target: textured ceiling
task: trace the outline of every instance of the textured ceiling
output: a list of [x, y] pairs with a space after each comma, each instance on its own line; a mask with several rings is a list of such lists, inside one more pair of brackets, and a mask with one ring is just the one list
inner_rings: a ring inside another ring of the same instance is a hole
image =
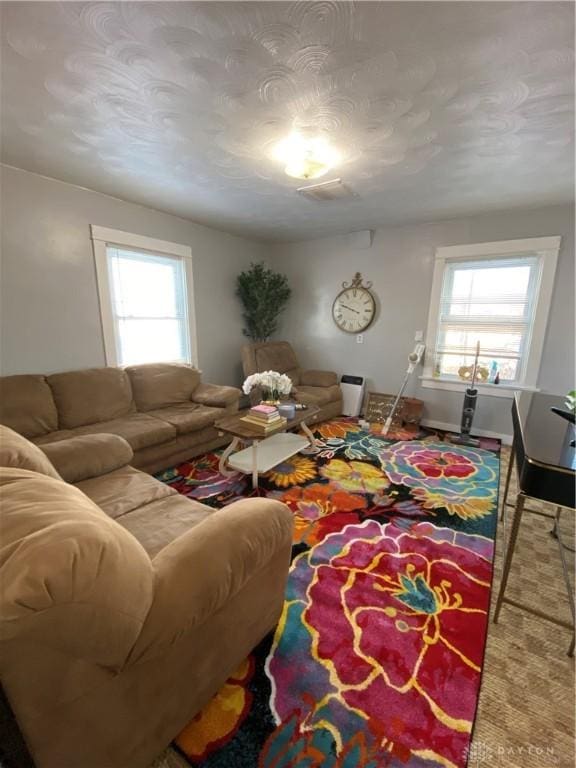
[[[235, 232], [270, 240], [301, 239], [409, 221], [442, 218], [483, 210], [559, 202], [572, 199], [574, 103], [573, 4], [550, 2], [326, 2], [182, 2], [2, 3], [2, 122], [4, 162]], [[327, 133], [344, 157], [340, 167], [321, 181], [340, 176], [358, 195], [351, 200], [324, 204], [307, 201], [294, 192], [302, 182], [287, 177], [270, 155], [272, 145], [294, 128], [310, 126]]]

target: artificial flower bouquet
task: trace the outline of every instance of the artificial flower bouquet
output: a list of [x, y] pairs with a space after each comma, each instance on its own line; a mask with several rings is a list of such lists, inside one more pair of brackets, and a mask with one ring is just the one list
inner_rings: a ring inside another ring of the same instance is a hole
[[248, 376], [244, 382], [242, 388], [244, 393], [248, 395], [254, 388], [260, 388], [262, 395], [262, 400], [268, 402], [278, 402], [281, 396], [285, 396], [289, 395], [292, 389], [292, 380], [285, 374], [281, 374], [275, 371], [266, 371]]

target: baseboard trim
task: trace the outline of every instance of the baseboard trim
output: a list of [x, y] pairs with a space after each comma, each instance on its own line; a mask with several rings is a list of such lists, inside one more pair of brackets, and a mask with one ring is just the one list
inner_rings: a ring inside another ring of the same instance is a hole
[[[486, 430], [476, 429], [472, 428], [472, 436], [486, 437], [500, 439], [504, 445], [512, 445], [512, 435]], [[433, 420], [425, 419], [421, 421], [422, 426], [434, 429], [439, 429], [447, 431], [459, 433], [460, 429], [459, 425]]]

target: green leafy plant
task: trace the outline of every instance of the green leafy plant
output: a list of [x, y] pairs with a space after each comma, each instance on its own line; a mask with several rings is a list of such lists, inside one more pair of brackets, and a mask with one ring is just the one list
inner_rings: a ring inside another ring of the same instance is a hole
[[264, 263], [252, 263], [249, 269], [239, 274], [237, 278], [236, 289], [236, 294], [240, 299], [244, 308], [243, 317], [246, 325], [243, 331], [244, 335], [256, 342], [266, 341], [277, 329], [279, 315], [290, 298], [291, 292], [286, 276], [267, 268]]
[[576, 413], [576, 390], [571, 390], [566, 396], [565, 406], [566, 406], [568, 410]]

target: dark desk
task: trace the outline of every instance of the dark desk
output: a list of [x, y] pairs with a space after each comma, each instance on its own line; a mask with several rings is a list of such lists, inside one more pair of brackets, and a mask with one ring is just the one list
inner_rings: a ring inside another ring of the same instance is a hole
[[[576, 450], [574, 443], [576, 436], [575, 426], [550, 409], [554, 407], [565, 411], [564, 397], [537, 393], [521, 393], [515, 395], [512, 410], [514, 436], [502, 507], [502, 516], [506, 505], [512, 469], [516, 464], [519, 490], [514, 507], [514, 513], [495, 613], [494, 622], [498, 620], [502, 604], [508, 603], [560, 625], [573, 630], [576, 622], [573, 592], [566, 561], [565, 548], [560, 538], [559, 521], [563, 509], [575, 510]], [[505, 596], [505, 593], [523, 511], [533, 511], [525, 508], [525, 501], [529, 498], [551, 503], [557, 506], [553, 533], [558, 539], [559, 549], [573, 620], [572, 625]], [[574, 654], [574, 635], [568, 654]]]

